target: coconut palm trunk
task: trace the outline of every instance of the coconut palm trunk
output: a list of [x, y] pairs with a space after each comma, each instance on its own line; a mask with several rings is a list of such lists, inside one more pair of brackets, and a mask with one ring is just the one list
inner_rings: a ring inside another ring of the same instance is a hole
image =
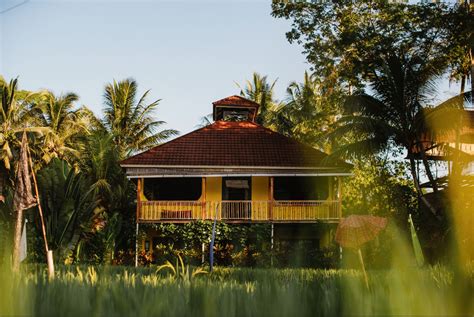
[[13, 209], [16, 215], [13, 248], [13, 256], [12, 267], [14, 272], [19, 272], [20, 256], [20, 247], [23, 224], [23, 211], [30, 208], [36, 204], [36, 200], [32, 194], [32, 186], [29, 171], [29, 166], [27, 148], [27, 142], [26, 131], [23, 134], [20, 152], [20, 158], [18, 162], [16, 173], [15, 191], [13, 201]]

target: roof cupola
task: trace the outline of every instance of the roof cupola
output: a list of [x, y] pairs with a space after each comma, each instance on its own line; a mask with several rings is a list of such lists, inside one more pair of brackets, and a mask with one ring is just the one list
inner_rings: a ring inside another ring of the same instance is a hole
[[235, 95], [213, 102], [213, 117], [214, 121], [248, 121], [255, 122], [255, 121], [259, 106], [259, 104], [247, 99], [240, 96]]

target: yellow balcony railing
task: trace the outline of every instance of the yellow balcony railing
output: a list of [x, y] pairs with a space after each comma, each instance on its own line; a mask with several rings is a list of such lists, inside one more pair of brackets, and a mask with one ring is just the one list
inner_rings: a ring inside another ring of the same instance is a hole
[[341, 216], [341, 205], [339, 200], [322, 200], [320, 201], [208, 201], [204, 202], [200, 201], [144, 201], [138, 203], [138, 209], [139, 221], [148, 222], [174, 222], [200, 220], [211, 220], [215, 219], [223, 221], [238, 222], [307, 222], [322, 220], [338, 220]]

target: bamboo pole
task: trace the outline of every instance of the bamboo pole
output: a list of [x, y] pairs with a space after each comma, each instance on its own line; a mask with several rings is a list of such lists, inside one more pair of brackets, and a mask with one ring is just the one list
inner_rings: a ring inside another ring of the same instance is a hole
[[271, 226], [271, 260], [270, 258], [271, 262], [271, 267], [273, 267], [274, 263], [273, 264], [274, 260], [274, 224], [272, 221]]
[[367, 289], [369, 289], [368, 277], [366, 272], [364, 263], [361, 250], [359, 247], [358, 252], [358, 254], [362, 269], [363, 270], [364, 278]]
[[33, 167], [30, 151], [28, 145], [27, 148], [28, 159], [30, 167], [33, 180], [36, 198], [41, 222], [43, 238], [44, 240], [46, 254], [48, 267], [48, 275], [49, 279], [54, 279], [54, 265], [53, 254], [48, 245], [45, 225], [43, 213], [39, 196], [39, 192], [35, 173]]
[[139, 266], [138, 265], [138, 244], [139, 224], [139, 219], [141, 215], [143, 218], [143, 212], [141, 202], [141, 196], [143, 185], [143, 179], [138, 177], [137, 182], [137, 197], [136, 218], [136, 224], [135, 251], [135, 267]]
[[136, 232], [135, 249], [135, 267], [138, 267], [138, 240], [139, 228], [139, 224], [137, 220], [136, 225]]

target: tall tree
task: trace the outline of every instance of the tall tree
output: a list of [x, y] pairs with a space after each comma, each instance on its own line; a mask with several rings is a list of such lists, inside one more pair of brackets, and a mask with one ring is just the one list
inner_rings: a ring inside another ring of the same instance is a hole
[[[473, 2], [465, 1], [454, 7], [446, 16], [444, 27], [449, 33], [449, 39], [447, 42], [448, 48], [447, 50], [450, 61], [450, 79], [462, 82], [461, 83], [460, 88], [460, 94], [463, 94], [466, 90], [466, 82], [470, 77], [471, 85], [470, 90], [474, 92], [474, 7]], [[472, 98], [470, 102], [474, 102]]]
[[13, 157], [14, 147], [19, 148], [21, 132], [23, 129], [31, 127], [30, 121], [32, 117], [30, 101], [37, 94], [18, 90], [18, 80], [14, 79], [7, 83], [4, 79], [0, 77], [0, 98], [1, 102], [0, 113], [0, 159], [2, 162], [0, 169], [10, 170]]
[[422, 55], [419, 53], [428, 53], [424, 57], [432, 61], [437, 60], [444, 62], [444, 68], [453, 61], [455, 57], [449, 45], [453, 35], [446, 28], [448, 15], [453, 11], [453, 7], [442, 4], [425, 3], [421, 4], [390, 4], [385, 1], [360, 0], [362, 1], [325, 1], [321, 3], [275, 1], [272, 6], [272, 15], [279, 18], [292, 19], [292, 30], [286, 34], [288, 39], [291, 43], [297, 43], [303, 46], [304, 52], [315, 73], [322, 77], [328, 88], [333, 87], [344, 86], [348, 92], [358, 87], [363, 87], [374, 66], [374, 58], [394, 49], [399, 49], [407, 54]]
[[39, 126], [50, 128], [45, 133], [42, 147], [41, 148], [43, 160], [47, 163], [53, 158], [63, 159], [71, 163], [79, 158], [80, 154], [84, 149], [83, 136], [89, 134], [90, 124], [90, 113], [85, 107], [76, 108], [75, 103], [80, 99], [75, 93], [68, 93], [60, 96], [56, 96], [51, 92], [45, 92], [37, 105], [35, 116]]
[[296, 138], [303, 142], [314, 146], [318, 146], [322, 149], [330, 151], [329, 144], [324, 142], [317, 142], [322, 140], [322, 135], [326, 133], [335, 119], [338, 109], [335, 98], [336, 94], [324, 91], [319, 80], [305, 71], [303, 83], [291, 82], [287, 89], [287, 97], [284, 103], [280, 105], [276, 112], [274, 123], [277, 131], [291, 137]]
[[421, 154], [421, 158], [424, 164], [426, 172], [436, 192], [437, 187], [425, 154], [425, 149], [420, 139], [425, 126], [423, 112], [423, 108], [431, 99], [434, 87], [433, 80], [439, 72], [438, 68], [418, 57], [407, 58], [405, 54], [398, 55], [394, 52], [389, 54], [373, 69], [373, 78], [370, 83], [371, 94], [361, 92], [348, 97], [345, 104], [345, 115], [340, 118], [337, 123], [338, 127], [330, 133], [332, 138], [351, 137], [347, 138], [352, 141], [338, 148], [333, 154], [346, 157], [356, 155], [375, 154], [385, 150], [395, 145], [400, 146], [407, 151], [410, 162], [410, 169], [417, 193], [422, 200], [433, 212], [437, 213], [433, 206], [424, 198], [419, 182], [419, 176], [417, 172], [415, 153]]
[[95, 229], [80, 243], [96, 250], [99, 252], [103, 252], [107, 255], [109, 260], [113, 256], [117, 243], [126, 248], [128, 240], [132, 239], [134, 230], [131, 229], [133, 222], [130, 218], [130, 210], [134, 209], [134, 198], [136, 194], [134, 186], [128, 179], [119, 165], [119, 158], [118, 145], [115, 144], [113, 135], [104, 130], [96, 130], [87, 139], [86, 148], [83, 155], [82, 164], [80, 168], [87, 176], [89, 187], [89, 191], [96, 203], [94, 214]]
[[76, 173], [67, 162], [54, 157], [38, 174], [38, 182], [40, 193], [40, 197], [45, 219], [49, 247], [56, 254], [55, 258], [59, 261], [63, 261], [69, 258], [73, 258], [72, 253], [76, 248], [79, 242], [90, 229], [95, 215], [94, 213], [97, 203], [94, 198], [90, 189], [90, 185], [83, 172]]
[[265, 126], [270, 127], [273, 119], [272, 114], [275, 109], [276, 105], [273, 94], [274, 87], [277, 80], [276, 80], [271, 83], [268, 82], [267, 76], [263, 76], [258, 73], [254, 72], [251, 80], [247, 80], [243, 87], [238, 84], [237, 85], [241, 90], [240, 95], [259, 104], [259, 111], [256, 118], [256, 122]]
[[160, 100], [156, 100], [150, 103], [145, 102], [150, 90], [147, 90], [137, 101], [138, 91], [138, 86], [135, 80], [131, 79], [127, 79], [106, 85], [104, 94], [105, 104], [104, 112], [105, 116], [103, 120], [104, 126], [112, 135], [115, 143], [117, 145], [120, 159], [123, 159], [136, 152], [146, 150], [156, 145], [172, 136], [177, 134], [177, 131], [172, 129], [158, 130], [166, 122], [155, 120], [153, 114], [157, 108]]
[[[410, 159], [412, 174], [419, 197], [435, 212], [434, 208], [424, 197], [418, 182], [418, 176], [413, 153], [416, 148], [421, 153], [426, 173], [436, 192], [437, 187], [419, 139], [423, 116], [416, 116], [430, 102], [429, 98], [434, 96], [432, 81], [445, 72], [455, 59], [448, 45], [452, 37], [450, 32], [446, 27], [446, 18], [454, 9], [444, 4], [389, 4], [384, 1], [363, 1], [339, 1], [325, 2], [321, 4], [273, 2], [273, 16], [292, 20], [293, 29], [287, 33], [288, 41], [303, 44], [305, 53], [315, 72], [321, 76], [328, 89], [332, 86], [345, 88], [348, 95], [355, 94], [347, 99], [345, 116], [339, 121], [340, 125], [332, 135], [352, 135], [347, 145], [340, 148], [336, 153], [347, 155], [359, 153], [371, 154], [379, 152], [394, 144], [402, 146], [407, 152]], [[369, 88], [368, 93], [364, 93], [364, 87]]]

